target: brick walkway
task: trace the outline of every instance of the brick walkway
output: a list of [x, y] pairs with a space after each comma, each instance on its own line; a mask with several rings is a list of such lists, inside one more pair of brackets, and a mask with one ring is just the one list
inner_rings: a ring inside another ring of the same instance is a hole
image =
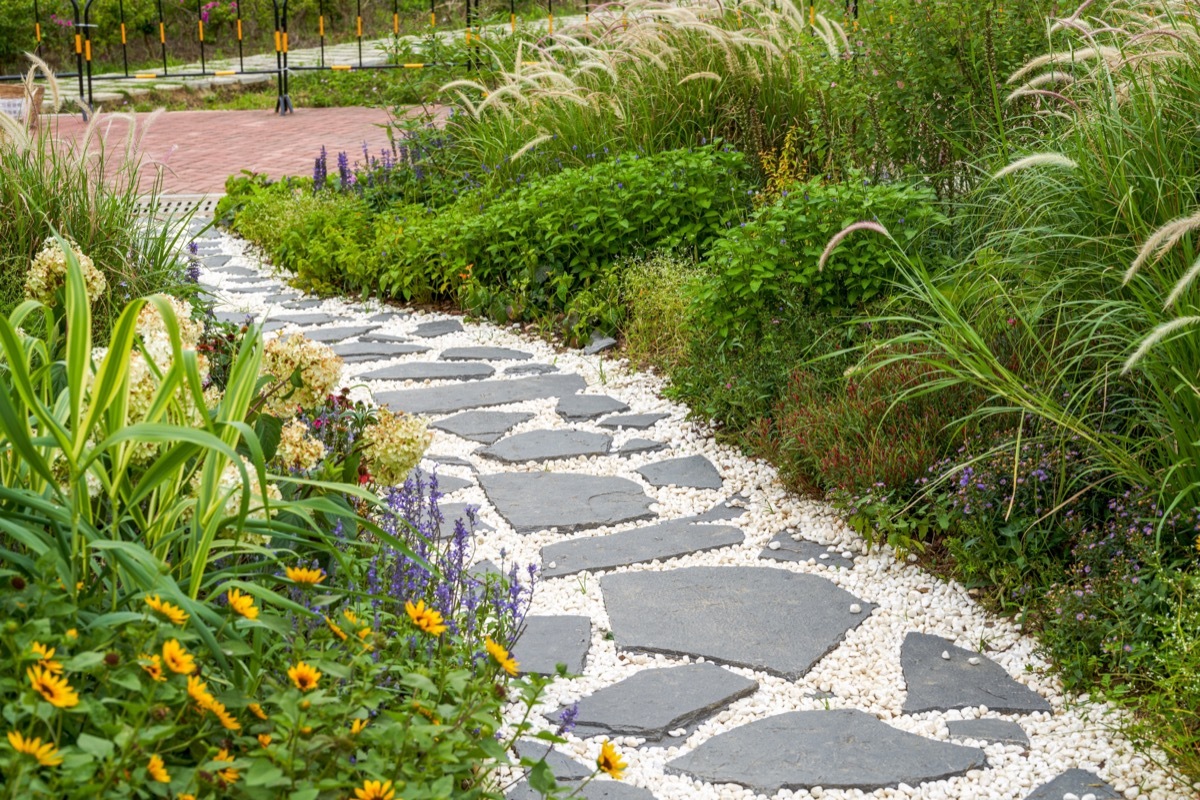
[[[225, 178], [244, 169], [264, 173], [276, 178], [286, 175], [309, 175], [322, 144], [332, 156], [344, 149], [360, 161], [364, 140], [375, 153], [388, 144], [387, 131], [380, 126], [388, 122], [387, 110], [353, 107], [349, 108], [301, 109], [283, 118], [269, 111], [192, 111], [164, 112], [148, 127], [143, 142], [144, 162], [140, 187], [148, 190], [153, 181], [156, 165], [161, 165], [164, 177], [163, 192], [171, 194], [223, 193]], [[98, 131], [117, 148], [123, 148], [129, 124], [119, 117], [101, 118]], [[74, 139], [86, 128], [78, 116], [43, 117], [43, 121], [56, 127], [59, 137]], [[139, 126], [149, 114], [136, 114]]]

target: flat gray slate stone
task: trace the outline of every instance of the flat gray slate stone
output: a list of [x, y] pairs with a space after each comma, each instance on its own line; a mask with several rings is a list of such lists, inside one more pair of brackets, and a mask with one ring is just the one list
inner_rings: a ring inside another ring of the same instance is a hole
[[617, 340], [610, 337], [605, 337], [593, 335], [590, 343], [582, 351], [584, 355], [593, 355], [614, 347], [618, 344]]
[[598, 423], [600, 427], [617, 429], [624, 428], [643, 430], [650, 427], [670, 415], [663, 413], [646, 413], [644, 414], [630, 414], [610, 416]]
[[702, 522], [725, 521], [736, 519], [749, 512], [745, 505], [750, 498], [740, 493], [718, 503], [702, 514], [686, 518], [691, 522]]
[[472, 486], [473, 482], [450, 475], [438, 474], [432, 474], [418, 467], [409, 473], [408, 478], [416, 478], [426, 487], [431, 484], [431, 479], [436, 477], [439, 494], [449, 494], [460, 489]]
[[516, 376], [537, 375], [547, 374], [557, 372], [557, 367], [551, 365], [539, 363], [529, 363], [510, 366], [504, 369], [503, 374]]
[[310, 330], [305, 332], [306, 337], [314, 341], [325, 343], [341, 343], [348, 339], [360, 336], [374, 329], [373, 325], [366, 326], [338, 326], [333, 328]]
[[396, 320], [405, 320], [409, 318], [409, 314], [401, 312], [385, 311], [374, 314], [369, 318], [369, 322], [384, 323]]
[[212, 255], [201, 258], [201, 261], [208, 267], [213, 268], [222, 267], [230, 261], [231, 256], [227, 255]]
[[276, 315], [270, 318], [270, 322], [282, 324], [294, 324], [300, 326], [314, 326], [332, 323], [338, 320], [338, 318], [324, 313], [310, 313], [304, 314]]
[[1020, 725], [1012, 721], [1001, 719], [984, 718], [972, 720], [955, 720], [947, 721], [947, 727], [951, 738], [962, 739], [974, 739], [990, 742], [1028, 746], [1029, 742], [1028, 736]]
[[471, 361], [526, 360], [532, 358], [532, 354], [509, 348], [481, 346], [448, 348], [441, 353], [439, 359], [449, 361]]
[[628, 410], [628, 405], [614, 398], [603, 395], [590, 395], [576, 394], [563, 397], [557, 404], [556, 411], [563, 418], [570, 421], [577, 421], [593, 419], [604, 415]]
[[235, 294], [258, 294], [266, 292], [272, 292], [278, 290], [279, 285], [274, 283], [256, 283], [252, 285], [228, 286], [224, 287], [223, 291]]
[[[574, 800], [655, 800], [655, 796], [648, 790], [613, 780], [597, 779], [583, 786], [569, 796]], [[520, 781], [504, 796], [510, 800], [543, 800], [544, 795], [533, 790], [526, 781]], [[570, 789], [573, 782], [567, 782], [566, 787]]]
[[783, 789], [795, 790], [821, 786], [827, 789], [856, 789], [867, 791], [907, 784], [911, 786], [955, 776], [987, 766], [983, 750], [941, 742], [899, 730], [858, 709], [794, 711], [755, 721], [714, 737], [691, 752], [666, 764], [667, 773], [687, 775], [711, 783], [733, 783], [768, 795]]
[[490, 444], [500, 439], [510, 429], [533, 418], [534, 414], [521, 412], [468, 411], [431, 423], [431, 426], [469, 440]]
[[568, 430], [535, 430], [508, 436], [481, 450], [479, 454], [508, 463], [519, 463], [531, 461], [542, 461], [583, 456], [607, 455], [611, 444], [611, 437], [606, 434], [566, 429]]
[[305, 310], [317, 307], [323, 304], [324, 300], [313, 298], [315, 299], [308, 299], [286, 300], [283, 304], [286, 308], [294, 310]]
[[[265, 278], [266, 276], [256, 270], [245, 267], [237, 266], [222, 266], [210, 270], [216, 275], [222, 276], [255, 277], [260, 277]], [[211, 268], [214, 265], [206, 265]]]
[[[905, 637], [901, 652], [901, 664], [908, 691], [902, 712], [908, 714], [983, 706], [998, 713], [1026, 713], [1052, 710], [1048, 701], [1010, 676], [1004, 668], [985, 656], [956, 646], [944, 638], [910, 631]], [[978, 658], [980, 663], [971, 666], [969, 658]], [[950, 659], [942, 659], [942, 652], [949, 653]]]
[[234, 312], [222, 310], [217, 310], [213, 312], [213, 318], [220, 322], [232, 324], [244, 324], [248, 318], [253, 321], [256, 315], [243, 312]]
[[455, 363], [435, 362], [415, 362], [389, 365], [360, 375], [360, 379], [369, 380], [478, 380], [490, 377], [495, 373], [494, 368], [485, 364], [466, 362]]
[[541, 549], [542, 576], [548, 578], [565, 576], [591, 570], [606, 570], [621, 566], [673, 558], [739, 544], [744, 540], [744, 533], [737, 528], [724, 525], [693, 524], [684, 520], [674, 520], [647, 527], [547, 545]]
[[452, 319], [448, 320], [438, 320], [419, 324], [414, 330], [412, 334], [424, 338], [432, 338], [464, 330], [461, 324], [457, 319]]
[[427, 352], [430, 348], [418, 344], [359, 341], [332, 345], [334, 350], [347, 363], [357, 363], [380, 360], [405, 355]]
[[[840, 643], [846, 633], [868, 617], [873, 607], [821, 577], [766, 567], [690, 567], [661, 572], [640, 572], [605, 575], [599, 581], [618, 649], [681, 656], [701, 656], [720, 663], [760, 670], [793, 680], [799, 679]], [[862, 611], [852, 614], [850, 606], [857, 603]]]
[[361, 337], [362, 341], [367, 342], [399, 343], [410, 342], [410, 338], [406, 336], [386, 333], [375, 333], [373, 332]]
[[854, 560], [844, 558], [835, 546], [825, 545], [808, 540], [795, 540], [790, 532], [785, 530], [775, 535], [770, 541], [780, 543], [780, 548], [772, 550], [769, 546], [760, 552], [759, 558], [779, 561], [803, 563], [813, 559], [817, 565], [849, 569], [854, 567]]
[[578, 781], [588, 778], [595, 769], [578, 761], [555, 749], [545, 742], [527, 739], [518, 741], [515, 746], [517, 754], [522, 758], [526, 758], [536, 761], [544, 760], [557, 781]]
[[471, 566], [468, 571], [469, 575], [479, 581], [485, 581], [490, 576], [502, 576], [500, 569], [491, 559], [486, 559]]
[[448, 466], [460, 466], [469, 468], [475, 470], [475, 465], [470, 461], [458, 456], [431, 453], [427, 453], [422, 458], [436, 464]]
[[292, 293], [282, 293], [277, 293], [264, 298], [264, 302], [268, 304], [285, 303], [295, 301], [299, 299], [299, 295]]
[[720, 475], [710, 461], [702, 455], [696, 455], [671, 459], [647, 465], [637, 470], [652, 486], [659, 487], [672, 486], [703, 489], [717, 489], [724, 485]]
[[[479, 504], [475, 503], [440, 503], [439, 508], [444, 519], [439, 527], [438, 538], [442, 540], [451, 538], [455, 535], [457, 521], [462, 519], [469, 533], [480, 531], [492, 531], [493, 527], [478, 519]], [[468, 508], [474, 509], [476, 513], [476, 520], [473, 526], [470, 522], [467, 513]]]
[[618, 448], [616, 454], [620, 456], [629, 456], [641, 453], [653, 452], [665, 449], [667, 446], [664, 442], [642, 438], [632, 438]]
[[376, 401], [392, 409], [418, 414], [443, 414], [483, 407], [502, 405], [524, 401], [570, 395], [587, 385], [581, 376], [574, 374], [556, 374], [511, 380], [481, 381], [465, 385], [422, 388], [376, 393]]
[[556, 675], [558, 662], [565, 664], [568, 674], [578, 674], [583, 671], [591, 639], [591, 617], [580, 615], [532, 616], [526, 616], [524, 630], [512, 649], [512, 656], [517, 660], [520, 674]]
[[534, 472], [530, 473], [500, 473], [480, 476], [480, 484], [489, 500], [517, 533], [530, 533], [556, 527], [562, 533], [653, 518], [655, 514], [649, 510], [652, 501], [635, 482], [624, 478], [567, 473]]
[[660, 743], [671, 730], [692, 727], [731, 703], [756, 692], [758, 683], [708, 662], [675, 667], [645, 669], [579, 700], [574, 733], [582, 738], [597, 736], [633, 736]]
[[1121, 800], [1122, 796], [1115, 791], [1112, 787], [1092, 772], [1080, 769], [1071, 769], [1038, 788], [1028, 795], [1024, 800], [1061, 800], [1066, 793], [1073, 793], [1079, 797], [1092, 793], [1098, 800]]

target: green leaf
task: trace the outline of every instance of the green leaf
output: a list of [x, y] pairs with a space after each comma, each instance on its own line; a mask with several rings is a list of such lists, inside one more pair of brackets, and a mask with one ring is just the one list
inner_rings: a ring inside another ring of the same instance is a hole
[[102, 739], [82, 731], [77, 738], [75, 744], [79, 749], [100, 760], [105, 760], [111, 757], [114, 752], [114, 746], [111, 740], [106, 739]]

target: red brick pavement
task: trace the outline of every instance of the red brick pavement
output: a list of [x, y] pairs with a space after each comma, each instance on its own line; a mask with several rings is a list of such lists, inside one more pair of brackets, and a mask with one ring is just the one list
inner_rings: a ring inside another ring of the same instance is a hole
[[[331, 155], [343, 150], [360, 159], [364, 140], [375, 153], [389, 142], [383, 126], [390, 117], [385, 109], [350, 107], [346, 108], [300, 109], [282, 118], [269, 111], [181, 111], [161, 113], [144, 132], [141, 187], [148, 190], [158, 166], [164, 175], [163, 192], [170, 194], [222, 193], [226, 177], [245, 169], [268, 174], [276, 179], [285, 175], [309, 175], [322, 144]], [[98, 131], [119, 148], [123, 148], [129, 124], [121, 118], [101, 116]], [[42, 117], [56, 128], [58, 137], [78, 137], [86, 127], [78, 116]], [[149, 114], [137, 114], [137, 124], [141, 126]]]

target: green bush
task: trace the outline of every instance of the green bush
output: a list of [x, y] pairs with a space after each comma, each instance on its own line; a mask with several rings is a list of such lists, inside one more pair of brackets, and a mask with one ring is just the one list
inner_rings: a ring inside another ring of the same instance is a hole
[[786, 309], [801, 305], [833, 309], [854, 307], [881, 295], [892, 275], [893, 254], [890, 243], [873, 235], [852, 236], [841, 244], [821, 269], [818, 262], [829, 240], [851, 223], [870, 219], [883, 225], [907, 247], [929, 246], [928, 228], [944, 222], [931, 189], [923, 186], [897, 183], [873, 183], [853, 173], [846, 181], [827, 183], [817, 178], [788, 187], [777, 201], [757, 209], [743, 225], [716, 239], [704, 263], [711, 277], [698, 291], [699, 315], [725, 338], [769, 318], [787, 315]]
[[634, 257], [621, 262], [615, 269], [620, 276], [622, 304], [627, 311], [621, 329], [624, 340], [623, 353], [636, 365], [668, 368], [684, 359], [692, 332], [690, 317], [690, 284], [702, 275], [693, 258], [665, 251], [657, 251], [647, 255]]

